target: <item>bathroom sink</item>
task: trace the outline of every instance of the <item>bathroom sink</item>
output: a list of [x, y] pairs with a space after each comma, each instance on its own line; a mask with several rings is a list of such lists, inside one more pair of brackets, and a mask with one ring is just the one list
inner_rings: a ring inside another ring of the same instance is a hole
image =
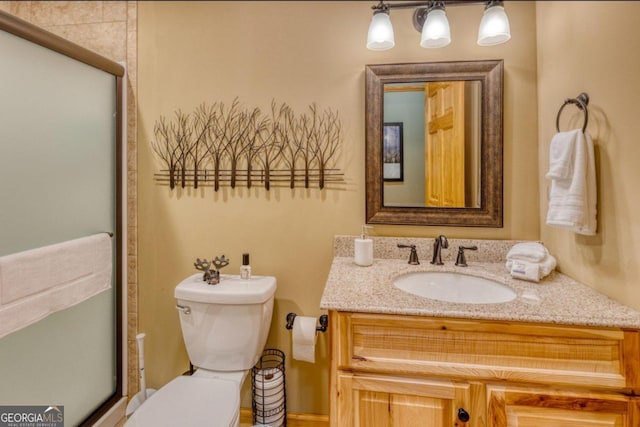
[[516, 293], [509, 287], [492, 280], [469, 275], [450, 272], [418, 272], [401, 275], [395, 278], [393, 282], [394, 286], [406, 292], [419, 296], [442, 301], [472, 304], [488, 304], [508, 302], [516, 298]]

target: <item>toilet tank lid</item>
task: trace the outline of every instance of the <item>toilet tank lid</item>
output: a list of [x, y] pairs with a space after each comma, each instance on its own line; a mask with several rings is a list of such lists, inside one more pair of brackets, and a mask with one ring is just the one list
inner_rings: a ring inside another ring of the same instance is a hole
[[252, 276], [250, 280], [242, 279], [237, 275], [221, 275], [220, 283], [216, 285], [210, 285], [202, 280], [202, 274], [198, 273], [187, 278], [176, 286], [174, 294], [175, 298], [182, 300], [196, 302], [222, 304], [260, 304], [265, 302], [275, 294], [276, 288], [276, 278], [271, 276]]

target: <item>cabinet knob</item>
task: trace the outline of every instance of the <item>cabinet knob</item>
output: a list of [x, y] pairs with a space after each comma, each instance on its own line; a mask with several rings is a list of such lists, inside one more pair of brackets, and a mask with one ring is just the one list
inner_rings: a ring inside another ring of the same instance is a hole
[[470, 416], [468, 412], [463, 408], [459, 408], [457, 414], [458, 418], [460, 421], [465, 423], [469, 421], [470, 420]]

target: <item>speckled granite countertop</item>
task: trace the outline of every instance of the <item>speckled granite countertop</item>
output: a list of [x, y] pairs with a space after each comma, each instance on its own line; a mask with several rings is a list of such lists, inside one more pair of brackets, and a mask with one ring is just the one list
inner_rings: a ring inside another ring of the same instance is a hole
[[[555, 272], [537, 283], [513, 279], [505, 268], [504, 261], [508, 250], [516, 241], [462, 240], [449, 239], [449, 249], [443, 251], [444, 267], [430, 264], [432, 239], [374, 238], [374, 265], [367, 267], [358, 267], [353, 261], [353, 236], [337, 236], [335, 240], [335, 255], [320, 304], [321, 308], [331, 310], [392, 314], [423, 315], [427, 316], [532, 322], [558, 324], [615, 327], [640, 328], [640, 312], [617, 302], [561, 273]], [[413, 295], [396, 288], [392, 283], [394, 278], [401, 274], [420, 271], [440, 271], [455, 272], [492, 279], [510, 287], [517, 293], [517, 297], [510, 302], [495, 304], [468, 304], [439, 301]], [[457, 246], [475, 244], [479, 246], [479, 252], [467, 252], [468, 267], [455, 267], [453, 257], [457, 252]], [[398, 242], [416, 244], [422, 264], [414, 266], [407, 264], [408, 251], [395, 248]]]

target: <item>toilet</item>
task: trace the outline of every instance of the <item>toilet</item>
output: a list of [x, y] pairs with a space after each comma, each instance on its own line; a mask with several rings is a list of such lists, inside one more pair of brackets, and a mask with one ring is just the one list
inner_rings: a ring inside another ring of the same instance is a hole
[[191, 363], [199, 369], [191, 376], [179, 376], [158, 390], [141, 405], [125, 423], [125, 427], [200, 427], [204, 426], [219, 427], [237, 427], [239, 423], [240, 395], [241, 387], [249, 371], [257, 362], [264, 348], [272, 317], [274, 296], [277, 286], [275, 276], [253, 276], [247, 281], [238, 276], [222, 275], [218, 285], [210, 285], [202, 280], [202, 274], [194, 274], [183, 281], [174, 289], [183, 337]]

